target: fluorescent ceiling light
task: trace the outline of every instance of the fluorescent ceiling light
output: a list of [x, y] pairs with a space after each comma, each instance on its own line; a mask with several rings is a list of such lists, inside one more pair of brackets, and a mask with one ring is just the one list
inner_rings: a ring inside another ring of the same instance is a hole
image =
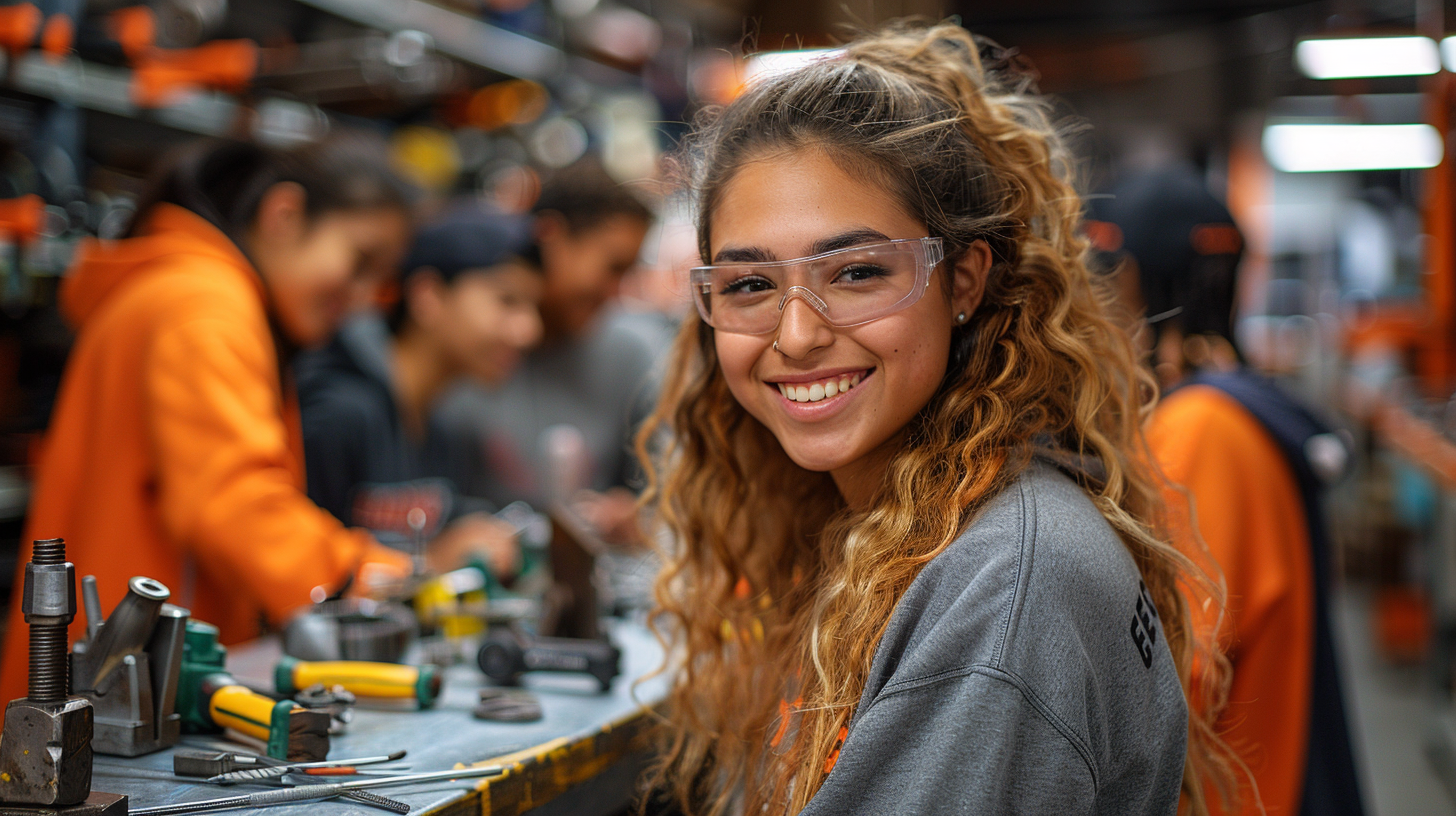
[[1441, 41], [1440, 49], [1443, 62], [1448, 70], [1456, 70], [1456, 50], [1456, 36], [1448, 36]]
[[1264, 152], [1272, 166], [1284, 172], [1319, 172], [1420, 168], [1430, 168], [1440, 163], [1443, 155], [1443, 141], [1440, 133], [1432, 126], [1420, 124], [1385, 125], [1309, 124], [1275, 124], [1265, 128], [1262, 141]]
[[1315, 79], [1328, 79], [1360, 77], [1427, 75], [1437, 73], [1442, 65], [1436, 42], [1431, 38], [1420, 36], [1308, 39], [1297, 44], [1295, 55], [1297, 64], [1305, 75]]
[[748, 57], [745, 68], [745, 79], [750, 80], [760, 76], [792, 71], [817, 61], [837, 57], [843, 54], [844, 48], [834, 49], [810, 49], [764, 52]]

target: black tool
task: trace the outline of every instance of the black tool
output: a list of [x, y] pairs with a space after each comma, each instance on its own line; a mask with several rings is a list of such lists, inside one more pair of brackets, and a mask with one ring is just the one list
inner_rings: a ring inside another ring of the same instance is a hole
[[177, 693], [182, 662], [185, 627], [191, 613], [166, 602], [170, 596], [168, 588], [156, 580], [139, 576], [129, 580], [127, 594], [115, 607], [109, 619], [103, 621], [95, 578], [89, 575], [82, 581], [89, 636], [74, 645], [71, 658], [72, 687], [92, 703], [95, 713], [94, 751], [117, 756], [138, 756], [174, 745], [180, 737], [181, 715], [176, 711]]
[[174, 775], [179, 776], [209, 778], [220, 774], [284, 764], [284, 760], [277, 760], [269, 757], [237, 752], [197, 751], [179, 751], [173, 757]]
[[585, 673], [596, 678], [602, 691], [609, 690], [612, 681], [620, 672], [620, 649], [605, 640], [536, 637], [513, 629], [499, 629], [489, 635], [479, 651], [478, 665], [488, 678], [499, 685], [517, 685], [520, 675], [529, 672]]
[[92, 706], [86, 699], [69, 695], [67, 630], [76, 613], [74, 566], [66, 560], [64, 540], [59, 539], [35, 540], [32, 557], [25, 569], [21, 610], [29, 627], [29, 680], [27, 697], [9, 702], [5, 712], [3, 733], [0, 737], [0, 808], [7, 812], [96, 814], [127, 813], [127, 797], [91, 791], [93, 718]]

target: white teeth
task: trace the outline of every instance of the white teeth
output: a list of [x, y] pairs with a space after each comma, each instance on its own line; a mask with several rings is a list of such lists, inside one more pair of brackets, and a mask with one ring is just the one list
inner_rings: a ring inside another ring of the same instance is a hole
[[817, 402], [846, 392], [859, 384], [862, 379], [863, 375], [855, 374], [842, 377], [837, 380], [831, 379], [806, 385], [796, 385], [780, 383], [776, 384], [782, 395], [788, 400], [802, 403], [811, 402]]

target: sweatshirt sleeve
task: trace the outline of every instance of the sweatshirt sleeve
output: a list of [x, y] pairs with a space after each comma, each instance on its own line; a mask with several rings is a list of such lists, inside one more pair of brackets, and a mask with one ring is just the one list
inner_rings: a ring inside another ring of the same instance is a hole
[[310, 601], [310, 591], [317, 585], [336, 590], [367, 561], [399, 566], [399, 556], [378, 545], [365, 532], [348, 529], [308, 499], [302, 489], [274, 381], [277, 366], [269, 351], [235, 316], [210, 315], [203, 309], [200, 314], [162, 328], [153, 340], [145, 382], [157, 475], [157, 500], [165, 532], [195, 559], [200, 569], [254, 599], [274, 621]]
[[958, 814], [1090, 814], [1096, 799], [1096, 782], [1085, 752], [1035, 702], [1010, 675], [986, 667], [974, 667], [953, 675], [885, 689], [854, 723], [827, 779], [803, 814], [917, 814], [927, 816]]

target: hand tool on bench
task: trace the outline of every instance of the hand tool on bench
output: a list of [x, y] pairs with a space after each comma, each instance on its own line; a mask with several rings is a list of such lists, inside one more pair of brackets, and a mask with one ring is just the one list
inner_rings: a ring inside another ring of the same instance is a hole
[[328, 751], [331, 716], [326, 712], [309, 710], [290, 700], [277, 701], [248, 689], [224, 669], [226, 651], [218, 642], [218, 629], [209, 624], [189, 619], [187, 624], [178, 700], [183, 729], [186, 733], [215, 733], [230, 728], [265, 743], [267, 755], [280, 760], [313, 761], [325, 759]]
[[372, 778], [340, 783], [328, 783], [254, 792], [235, 796], [192, 802], [132, 809], [131, 816], [168, 816], [226, 809], [263, 806], [333, 798], [348, 792], [355, 792], [373, 788], [428, 782], [446, 781], [494, 776], [504, 773], [506, 767], [499, 765], [485, 765], [444, 771], [410, 774], [393, 777]]
[[390, 663], [348, 660], [328, 661], [306, 661], [284, 655], [274, 670], [275, 687], [278, 693], [290, 696], [317, 683], [327, 687], [340, 686], [356, 697], [415, 700], [421, 709], [432, 707], [439, 695], [442, 683], [439, 668], [433, 665], [413, 666]]
[[511, 628], [496, 630], [489, 635], [478, 653], [477, 662], [483, 673], [492, 681], [501, 685], [516, 685], [523, 673], [537, 671], [586, 674], [595, 678], [603, 692], [609, 689], [612, 681], [620, 672], [620, 649], [605, 640], [589, 639], [536, 637]]
[[249, 768], [220, 773], [207, 779], [209, 783], [226, 785], [241, 782], [257, 781], [274, 778], [301, 771], [347, 768], [351, 771], [357, 767], [398, 761], [406, 755], [406, 751], [401, 750], [388, 755], [348, 759], [327, 760], [317, 762], [295, 763], [282, 763], [268, 767]]
[[[278, 779], [300, 766], [269, 757], [236, 752], [184, 751], [174, 755], [174, 774], [178, 776], [205, 777], [207, 782], [215, 782], [219, 777], [278, 770]], [[409, 805], [361, 790], [340, 794], [345, 798], [399, 813], [408, 813]], [[396, 759], [404, 757], [406, 751], [401, 751], [389, 756]], [[330, 766], [330, 761], [314, 765]], [[333, 762], [350, 762], [350, 760], [337, 760]], [[245, 781], [264, 781], [260, 778]], [[365, 760], [351, 760], [357, 763]]]

